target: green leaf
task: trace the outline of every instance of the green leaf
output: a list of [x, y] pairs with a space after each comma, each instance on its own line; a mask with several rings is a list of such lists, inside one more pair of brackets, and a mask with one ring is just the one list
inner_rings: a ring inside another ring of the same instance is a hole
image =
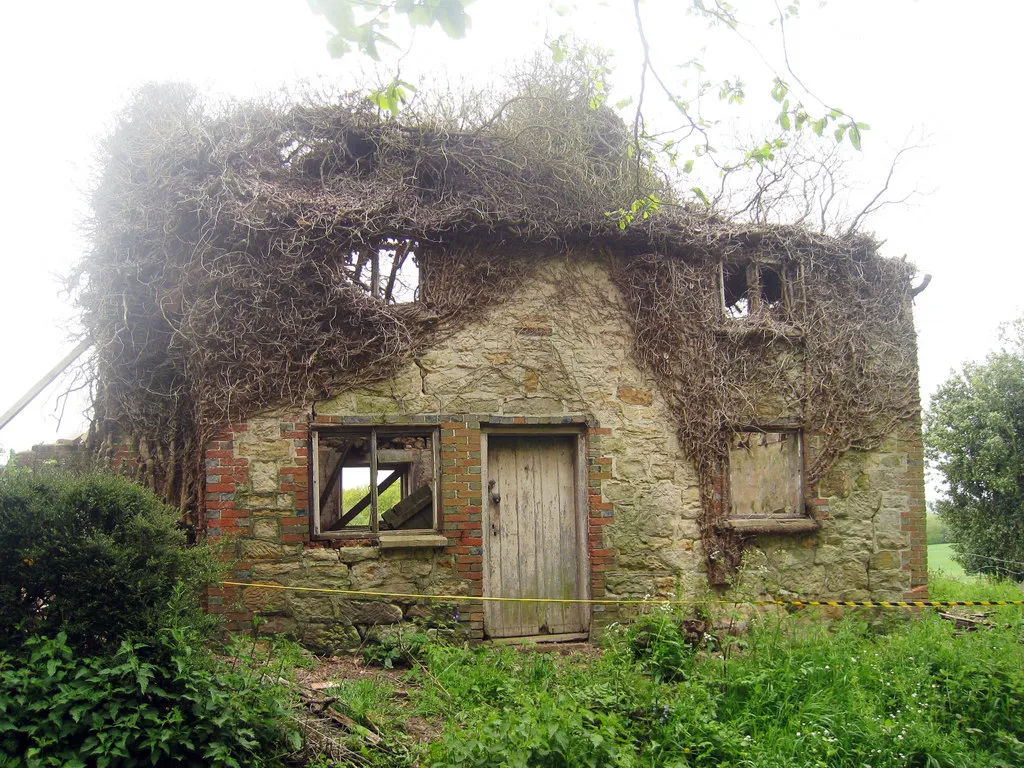
[[565, 60], [568, 55], [568, 48], [565, 41], [565, 36], [563, 35], [549, 42], [548, 46], [551, 51], [554, 63], [560, 63]]
[[436, 19], [447, 36], [453, 39], [459, 39], [464, 38], [469, 24], [469, 18], [461, 0], [441, 0], [436, 12]]
[[355, 28], [356, 25], [353, 6], [350, 0], [310, 0], [309, 4], [314, 12], [325, 17], [330, 25], [334, 27], [339, 33], [346, 33]]
[[398, 102], [393, 92], [388, 89], [371, 91], [368, 97], [373, 104], [383, 111], [390, 112], [393, 116], [398, 114], [399, 110]]
[[789, 131], [791, 127], [791, 123], [789, 113], [785, 111], [782, 111], [779, 116], [778, 121], [783, 130]]
[[849, 126], [849, 137], [852, 144], [859, 152], [861, 149], [861, 135], [860, 130], [856, 123], [854, 123]]
[[827, 118], [822, 118], [811, 123], [812, 129], [817, 136], [822, 136], [825, 128], [827, 124]]
[[692, 172], [694, 165], [694, 160], [690, 159], [685, 162], [683, 168], [684, 173], [688, 174]]
[[408, 14], [408, 19], [411, 26], [432, 26], [435, 22], [436, 18], [429, 8], [422, 5], [416, 5]]
[[691, 189], [704, 205], [709, 208], [711, 207], [711, 201], [703, 190], [699, 187], [692, 187]]
[[333, 58], [340, 58], [351, 51], [351, 45], [340, 35], [336, 34], [329, 39], [327, 45], [328, 54]]
[[788, 93], [789, 89], [787, 84], [779, 78], [775, 78], [775, 84], [771, 92], [773, 99], [780, 103], [783, 101]]

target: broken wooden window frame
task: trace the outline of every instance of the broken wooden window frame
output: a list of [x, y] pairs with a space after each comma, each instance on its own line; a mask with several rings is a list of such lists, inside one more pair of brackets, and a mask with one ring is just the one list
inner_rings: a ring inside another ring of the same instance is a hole
[[[718, 283], [721, 314], [728, 321], [742, 321], [748, 318], [770, 315], [788, 317], [794, 312], [797, 303], [800, 265], [769, 258], [735, 261], [721, 260], [718, 265]], [[742, 295], [731, 301], [730, 283], [734, 280], [735, 276], [743, 276]], [[770, 273], [778, 283], [777, 290], [772, 290], [773, 299], [768, 301], [766, 276]], [[745, 308], [741, 311], [732, 310], [741, 302], [745, 302]]]
[[[385, 539], [399, 542], [394, 546], [443, 546], [448, 541], [438, 534], [440, 527], [440, 481], [441, 475], [440, 434], [438, 429], [419, 425], [403, 425], [340, 427], [328, 425], [312, 425], [310, 431], [310, 484], [311, 538], [320, 540], [343, 539], [374, 539], [385, 545]], [[367, 468], [369, 472], [368, 494], [353, 509], [363, 505], [358, 512], [369, 509], [369, 524], [365, 526], [351, 526], [347, 523], [337, 524], [327, 531], [322, 528], [322, 507], [325, 495], [334, 491], [332, 485], [341, 482], [339, 473], [346, 468]], [[430, 487], [431, 522], [429, 527], [387, 530], [381, 528], [382, 513], [380, 509], [380, 494], [396, 481], [402, 484], [402, 500], [409, 498], [422, 488]], [[408, 470], [398, 471], [381, 481], [377, 478], [380, 468], [397, 469], [395, 460], [389, 460], [379, 443], [398, 438], [423, 438], [429, 441], [430, 448], [431, 470], [425, 485], [415, 489], [409, 487]], [[350, 437], [355, 439], [364, 436], [369, 440], [367, 460], [346, 464], [344, 455], [328, 478], [322, 477], [321, 462], [323, 451], [321, 439], [327, 437]]]

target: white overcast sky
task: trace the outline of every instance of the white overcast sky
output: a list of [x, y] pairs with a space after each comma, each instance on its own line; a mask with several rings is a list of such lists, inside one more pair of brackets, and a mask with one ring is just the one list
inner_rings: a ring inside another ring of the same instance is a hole
[[[977, 5], [951, 0], [832, 0], [820, 8], [815, 0], [804, 0], [802, 14], [788, 26], [791, 63], [811, 90], [872, 126], [851, 174], [864, 190], [878, 184], [895, 149], [923, 134], [925, 147], [910, 154], [900, 169], [899, 188], [924, 191], [912, 205], [882, 210], [870, 223], [891, 256], [905, 255], [935, 279], [915, 303], [924, 396], [965, 361], [980, 359], [996, 345], [998, 325], [1023, 313], [1024, 261], [1012, 227], [1021, 214], [1018, 187], [1024, 177], [1019, 89], [1022, 72], [1019, 34], [1024, 25], [1024, 3], [1002, 0]], [[44, 3], [12, 2], [4, 6], [0, 35], [0, 81], [5, 104], [0, 125], [0, 143], [7, 151], [0, 212], [4, 240], [0, 252], [0, 412], [4, 411], [70, 348], [75, 312], [61, 291], [60, 276], [69, 272], [85, 246], [79, 227], [86, 216], [95, 149], [131, 90], [148, 81], [189, 80], [213, 92], [243, 97], [305, 79], [353, 84], [359, 60], [332, 61], [325, 51], [326, 23], [309, 11], [305, 0], [96, 0], [88, 3], [58, 0]], [[617, 52], [616, 97], [635, 88], [636, 47], [630, 0], [577, 0], [577, 12], [561, 18], [548, 0], [478, 0], [469, 8], [474, 22], [468, 38], [458, 43], [420, 31], [402, 75], [484, 78], [542, 45], [545, 37], [569, 31]], [[713, 77], [742, 74], [751, 91], [766, 91], [771, 78], [743, 45], [711, 36], [680, 13], [687, 1], [647, 0], [642, 4], [656, 59], [666, 71], [707, 47]], [[84, 429], [80, 402], [69, 407], [58, 433], [56, 388], [50, 389], [0, 434], [0, 447], [18, 450]], [[765, 0], [733, 0], [743, 16], [763, 18], [775, 5]], [[761, 37], [765, 55], [772, 59], [772, 37]]]

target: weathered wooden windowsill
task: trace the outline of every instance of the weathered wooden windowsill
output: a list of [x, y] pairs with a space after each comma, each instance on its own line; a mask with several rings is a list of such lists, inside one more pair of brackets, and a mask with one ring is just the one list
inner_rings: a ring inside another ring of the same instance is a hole
[[446, 536], [433, 533], [426, 533], [422, 534], [381, 534], [379, 540], [380, 549], [436, 548], [441, 548], [447, 546], [449, 542]]
[[814, 519], [806, 517], [797, 518], [735, 518], [722, 521], [722, 527], [743, 534], [753, 535], [760, 534], [782, 535], [791, 534], [803, 534], [817, 532], [821, 527], [821, 523]]

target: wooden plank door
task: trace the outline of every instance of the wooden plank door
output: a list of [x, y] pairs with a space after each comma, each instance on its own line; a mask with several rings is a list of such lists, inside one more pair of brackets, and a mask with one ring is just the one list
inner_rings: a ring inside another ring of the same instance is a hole
[[[579, 598], [583, 596], [580, 580], [580, 536], [577, 519], [577, 494], [575, 471], [576, 438], [572, 436], [492, 436], [487, 441], [487, 481], [484, 486], [485, 517], [484, 530], [485, 589], [488, 596], [518, 598]], [[485, 631], [491, 638], [566, 634], [584, 632], [587, 613], [582, 605], [554, 603], [523, 603], [487, 601], [485, 605]]]

